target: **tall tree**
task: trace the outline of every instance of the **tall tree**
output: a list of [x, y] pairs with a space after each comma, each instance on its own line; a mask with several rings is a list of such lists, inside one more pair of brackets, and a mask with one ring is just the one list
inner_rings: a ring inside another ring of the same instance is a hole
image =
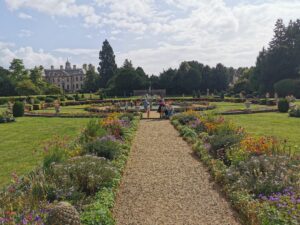
[[109, 80], [114, 76], [117, 70], [117, 65], [116, 65], [114, 52], [111, 46], [107, 40], [106, 39], [103, 43], [102, 49], [99, 53], [99, 57], [100, 61], [98, 69], [99, 75], [100, 73], [99, 87], [102, 88], [106, 88]]
[[28, 78], [28, 72], [25, 68], [24, 63], [23, 65], [23, 60], [19, 59], [13, 59], [9, 68], [11, 72], [11, 76], [13, 80], [18, 81], [22, 81], [20, 80]]

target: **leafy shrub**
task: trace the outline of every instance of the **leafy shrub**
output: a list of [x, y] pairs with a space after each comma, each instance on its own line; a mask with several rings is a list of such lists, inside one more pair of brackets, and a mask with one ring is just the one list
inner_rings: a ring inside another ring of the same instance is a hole
[[22, 117], [24, 114], [24, 104], [22, 102], [18, 102], [18, 101], [14, 103], [13, 108], [13, 116], [16, 117]]
[[127, 118], [130, 122], [131, 121], [134, 119], [134, 115], [131, 113], [122, 113], [121, 115], [120, 113], [119, 119], [121, 120], [125, 120], [123, 119], [127, 120]]
[[196, 139], [198, 136], [196, 132], [192, 129], [188, 127], [183, 127], [180, 131], [181, 136], [186, 139], [190, 141], [192, 141], [196, 140]]
[[0, 105], [3, 105], [8, 103], [8, 99], [6, 98], [0, 98]]
[[34, 98], [34, 104], [40, 104], [40, 100], [38, 98]]
[[87, 126], [83, 132], [82, 131], [81, 140], [83, 142], [88, 142], [94, 140], [95, 138], [105, 136], [107, 134], [106, 130], [102, 127], [100, 125], [99, 120], [95, 119], [91, 119], [88, 123]]
[[242, 161], [237, 165], [232, 165], [228, 170], [226, 176], [228, 183], [232, 185], [233, 189], [241, 190], [244, 189], [248, 190], [251, 193], [257, 195], [262, 194], [266, 195], [282, 191], [285, 187], [290, 186], [299, 185], [300, 178], [298, 172], [300, 168], [299, 161], [290, 160], [292, 158], [285, 156], [270, 156], [262, 155], [260, 156], [254, 156], [250, 157], [246, 162]]
[[46, 103], [52, 103], [56, 100], [54, 98], [50, 97], [46, 97], [45, 100]]
[[45, 144], [44, 151], [43, 168], [47, 170], [50, 169], [51, 165], [54, 163], [60, 163], [65, 161], [68, 157], [68, 152], [67, 150], [69, 146], [68, 141], [68, 139], [61, 139], [57, 137]]
[[52, 168], [52, 175], [51, 179], [54, 183], [56, 187], [56, 196], [58, 199], [62, 198], [71, 199], [79, 193], [83, 193], [87, 195], [93, 195], [102, 188], [111, 186], [113, 180], [116, 174], [116, 170], [115, 169], [110, 162], [105, 159], [94, 156], [86, 155], [87, 156], [74, 157], [65, 162], [61, 164], [55, 164]]
[[287, 99], [280, 99], [278, 103], [278, 108], [279, 112], [285, 113], [288, 112], [289, 108], [289, 101], [288, 103]]
[[65, 96], [60, 96], [59, 99], [61, 101], [65, 101], [66, 97], [65, 99]]
[[296, 107], [296, 108], [290, 110], [289, 112], [289, 116], [293, 117], [297, 117], [300, 118], [300, 108]]
[[[45, 101], [45, 98], [47, 97], [43, 96], [37, 96], [37, 99], [41, 101]], [[36, 104], [37, 104], [37, 103], [36, 102]]]
[[274, 88], [276, 93], [277, 92], [280, 97], [285, 97], [292, 94], [298, 98], [300, 98], [300, 81], [299, 79], [295, 80], [291, 79], [285, 79], [275, 83]]
[[66, 96], [66, 99], [69, 100], [73, 100], [75, 99], [71, 96]]
[[219, 125], [215, 131], [214, 130], [213, 134], [208, 140], [211, 146], [209, 151], [212, 156], [217, 159], [223, 160], [226, 164], [230, 163], [227, 158], [226, 155], [226, 151], [231, 147], [236, 144], [237, 144], [241, 141], [244, 136], [243, 130], [239, 130], [241, 129], [235, 127], [232, 123], [228, 122], [225, 121], [223, 124]]
[[15, 121], [15, 119], [12, 114], [8, 111], [4, 111], [4, 112], [0, 114], [0, 123], [13, 122]]
[[116, 159], [120, 154], [121, 152], [121, 148], [117, 140], [110, 139], [104, 136], [103, 138], [97, 139], [97, 140], [87, 144], [85, 147], [85, 151], [91, 154], [94, 154], [98, 156], [99, 157], [103, 157], [110, 160]]

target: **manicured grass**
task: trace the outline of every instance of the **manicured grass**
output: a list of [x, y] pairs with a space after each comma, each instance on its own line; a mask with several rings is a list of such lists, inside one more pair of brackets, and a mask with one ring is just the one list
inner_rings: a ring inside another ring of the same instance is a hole
[[[74, 113], [72, 114], [79, 113], [84, 113], [89, 114], [89, 112], [84, 110], [85, 108], [91, 106], [89, 105], [78, 105], [74, 106], [62, 106], [61, 109], [60, 113], [63, 114], [67, 114]], [[49, 107], [49, 108], [41, 110], [37, 110], [33, 112], [36, 112], [51, 113], [55, 113], [55, 108], [53, 107]]]
[[247, 132], [256, 135], [260, 135], [275, 136], [280, 138], [286, 140], [293, 145], [300, 145], [300, 118], [295, 118], [289, 117], [287, 113], [260, 113], [258, 114], [236, 115], [225, 116], [237, 124], [245, 128]]
[[[215, 105], [218, 107], [213, 111], [218, 112], [224, 112], [230, 110], [241, 110], [246, 109], [245, 104], [243, 103], [239, 103], [221, 102], [212, 102], [211, 105]], [[266, 109], [276, 108], [276, 106], [270, 106], [262, 105], [252, 104], [250, 108], [251, 109], [261, 109], [268, 108]]]
[[58, 118], [34, 118], [25, 117], [21, 118], [17, 118], [17, 122], [14, 123], [0, 124], [0, 187], [8, 183], [11, 177], [11, 173], [16, 172], [19, 176], [30, 171], [38, 164], [39, 164], [42, 158], [43, 146], [44, 142], [50, 140], [55, 136], [61, 136], [59, 137], [67, 136], [71, 138], [75, 138], [85, 126], [89, 119], [80, 119]]

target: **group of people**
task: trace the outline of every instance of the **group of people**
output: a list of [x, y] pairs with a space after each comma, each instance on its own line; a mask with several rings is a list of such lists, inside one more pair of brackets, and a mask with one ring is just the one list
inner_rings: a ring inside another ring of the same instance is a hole
[[[164, 102], [166, 101], [162, 98], [159, 98], [158, 103], [158, 107], [157, 111], [160, 115], [160, 118], [169, 118], [174, 114], [174, 110], [173, 107], [170, 102]], [[144, 98], [143, 103], [144, 109], [147, 114], [147, 118], [151, 117], [150, 116], [150, 112], [152, 108], [152, 101], [149, 101], [148, 98]]]

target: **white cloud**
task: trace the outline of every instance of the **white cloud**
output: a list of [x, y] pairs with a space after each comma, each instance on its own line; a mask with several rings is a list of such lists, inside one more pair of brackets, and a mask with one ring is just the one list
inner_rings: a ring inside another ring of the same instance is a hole
[[70, 48], [60, 48], [53, 50], [56, 52], [72, 55], [78, 56], [79, 55], [87, 55], [94, 54], [94, 55], [99, 53], [99, 50], [91, 49], [75, 48], [76, 49]]
[[21, 29], [19, 32], [18, 36], [22, 38], [23, 38], [26, 37], [24, 38], [32, 36], [32, 32], [29, 30], [25, 29]]
[[25, 20], [29, 20], [32, 19], [32, 16], [28, 14], [24, 13], [23, 14], [22, 12], [18, 14], [18, 17]]
[[[80, 17], [85, 26], [91, 28], [97, 28], [97, 34], [90, 32], [85, 36], [89, 39], [98, 35], [114, 38], [115, 52], [120, 51], [120, 45], [123, 52], [117, 55], [118, 65], [126, 58], [130, 58], [135, 65], [143, 66], [148, 73], [157, 73], [171, 66], [176, 67], [182, 60], [195, 60], [212, 65], [221, 62], [229, 66], [247, 66], [254, 65], [259, 50], [271, 40], [276, 19], [281, 18], [287, 22], [291, 19], [299, 18], [300, 6], [300, 0], [273, 0], [239, 1], [239, 4], [226, 5], [224, 0], [103, 0], [83, 1], [69, 0], [5, 0], [10, 9], [16, 10], [29, 8], [51, 16], [70, 17]], [[54, 50], [56, 53], [73, 55], [77, 60], [95, 62], [98, 58], [98, 50], [84, 49], [80, 45], [77, 49], [62, 48]]]
[[65, 62], [60, 57], [56, 57], [49, 53], [44, 52], [42, 49], [35, 51], [32, 47], [26, 46], [28, 47], [21, 47], [17, 49], [14, 49], [14, 44], [10, 43], [0, 42], [0, 66], [2, 66], [8, 68], [10, 64], [10, 63], [14, 58], [18, 58], [23, 59], [24, 64], [28, 68], [32, 68], [36, 66], [42, 65], [46, 67], [50, 67], [50, 65], [61, 65]]

